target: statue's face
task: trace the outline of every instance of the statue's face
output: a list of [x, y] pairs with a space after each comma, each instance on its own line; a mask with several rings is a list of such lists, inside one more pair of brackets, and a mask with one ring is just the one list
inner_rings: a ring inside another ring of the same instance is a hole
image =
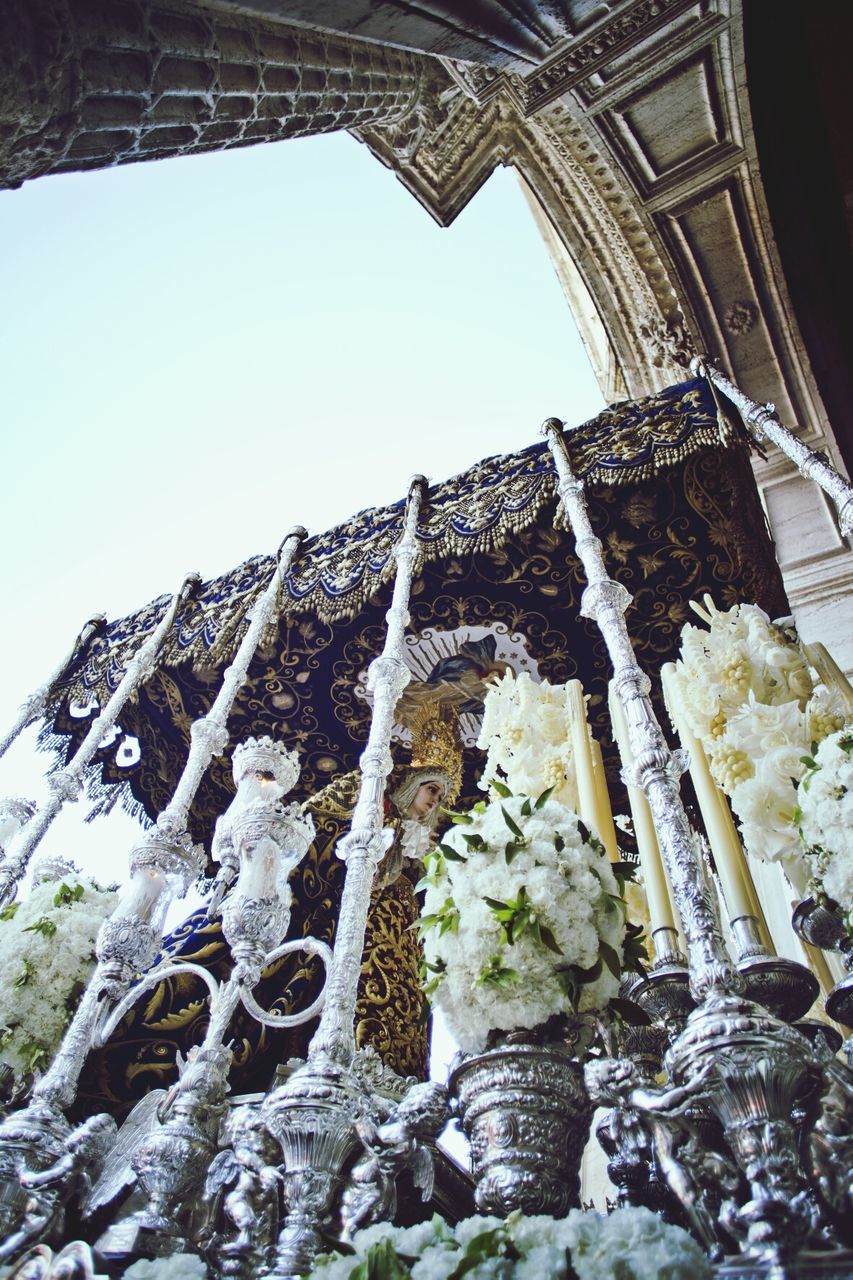
[[409, 808], [408, 816], [420, 820], [428, 818], [444, 796], [444, 789], [440, 783], [435, 781], [429, 781], [421, 784]]

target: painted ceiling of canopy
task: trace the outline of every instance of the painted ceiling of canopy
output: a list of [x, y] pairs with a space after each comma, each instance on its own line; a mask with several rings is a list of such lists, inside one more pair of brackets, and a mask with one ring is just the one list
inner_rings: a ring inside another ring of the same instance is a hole
[[[433, 0], [38, 0], [27, 6], [0, 6], [0, 167], [8, 186], [34, 176], [349, 128], [442, 224], [449, 224], [499, 164], [515, 166], [578, 321], [607, 399], [644, 395], [680, 377], [694, 351], [718, 356], [747, 394], [774, 402], [786, 423], [837, 460], [849, 441], [853, 380], [848, 349], [853, 278], [844, 197], [853, 209], [853, 153], [837, 118], [848, 81], [838, 60], [853, 9], [831, 0], [816, 7], [794, 0], [767, 7], [748, 0], [483, 0], [474, 5]], [[845, 667], [853, 668], [853, 627], [841, 601], [853, 585], [853, 559], [825, 499], [773, 451], [756, 469], [792, 604], [807, 638], [827, 637]]]

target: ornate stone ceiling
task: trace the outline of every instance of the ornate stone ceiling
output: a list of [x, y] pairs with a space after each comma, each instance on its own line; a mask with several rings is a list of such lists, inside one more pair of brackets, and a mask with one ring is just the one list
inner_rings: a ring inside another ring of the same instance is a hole
[[[787, 424], [838, 459], [835, 437], [803, 346], [769, 216], [753, 129], [740, 0], [483, 0], [476, 5], [400, 0], [208, 0], [35, 0], [26, 7], [4, 0], [0, 4], [0, 173], [8, 186], [41, 174], [208, 150], [345, 128], [356, 134], [442, 225], [449, 225], [498, 164], [515, 166], [609, 394], [639, 396], [683, 376], [686, 361], [696, 350], [719, 357], [736, 382], [757, 399], [774, 401]], [[807, 631], [818, 629], [853, 667], [853, 642], [837, 600], [853, 583], [852, 559], [823, 497], [773, 455], [757, 471], [792, 601]]]

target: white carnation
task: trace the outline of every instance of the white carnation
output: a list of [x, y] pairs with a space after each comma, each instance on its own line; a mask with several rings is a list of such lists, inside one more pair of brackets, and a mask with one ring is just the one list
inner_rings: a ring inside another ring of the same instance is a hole
[[[544, 1215], [527, 1217], [514, 1213], [504, 1221], [489, 1217], [472, 1217], [451, 1227], [438, 1216], [416, 1228], [398, 1228], [386, 1223], [354, 1234], [355, 1256], [334, 1255], [316, 1260], [311, 1280], [350, 1280], [354, 1273], [364, 1274], [363, 1265], [371, 1246], [388, 1239], [413, 1280], [446, 1280], [461, 1270], [475, 1280], [567, 1280], [567, 1250], [579, 1280], [601, 1280], [616, 1276], [624, 1280], [710, 1280], [712, 1271], [703, 1251], [683, 1229], [669, 1225], [645, 1208], [620, 1208], [606, 1216], [591, 1210], [572, 1210], [563, 1220]], [[493, 1254], [480, 1257], [482, 1240], [494, 1231]], [[520, 1256], [515, 1260], [504, 1255], [507, 1239]], [[160, 1276], [147, 1273], [131, 1280], [160, 1280]], [[467, 1253], [474, 1240], [480, 1240], [476, 1255]]]
[[75, 873], [62, 882], [45, 881], [35, 885], [27, 898], [6, 908], [0, 921], [0, 1057], [19, 1076], [45, 1068], [57, 1048], [72, 1015], [76, 1001], [88, 981], [95, 965], [95, 942], [101, 924], [112, 912], [118, 895]]
[[[423, 915], [435, 919], [424, 935], [425, 957], [431, 973], [439, 975], [433, 995], [463, 1051], [480, 1052], [491, 1030], [533, 1029], [553, 1015], [575, 1011], [560, 975], [561, 967], [593, 968], [598, 961], [601, 940], [610, 945], [621, 963], [625, 920], [610, 896], [619, 890], [606, 854], [583, 839], [577, 815], [552, 799], [525, 815], [534, 802], [519, 795], [490, 803], [483, 813], [471, 813], [471, 823], [455, 826], [443, 841], [462, 861], [435, 856], [439, 871], [427, 885]], [[518, 902], [523, 892], [532, 906], [531, 927], [510, 943], [488, 898], [499, 903]], [[618, 991], [618, 979], [602, 963], [600, 976], [580, 987], [579, 1011], [603, 1007]], [[524, 832], [523, 848], [516, 841], [506, 816]], [[559, 955], [536, 936], [538, 930], [555, 942]]]
[[[205, 1280], [208, 1275], [207, 1266], [199, 1256], [191, 1254], [179, 1254], [151, 1260], [143, 1259], [131, 1265], [124, 1273], [126, 1280]], [[332, 1271], [323, 1271], [328, 1280], [332, 1280]]]
[[801, 813], [800, 825], [803, 838], [816, 860], [817, 874], [827, 895], [837, 901], [848, 913], [853, 905], [853, 731], [849, 728], [834, 733], [820, 742], [815, 757], [816, 770], [808, 773], [799, 786], [797, 797]]

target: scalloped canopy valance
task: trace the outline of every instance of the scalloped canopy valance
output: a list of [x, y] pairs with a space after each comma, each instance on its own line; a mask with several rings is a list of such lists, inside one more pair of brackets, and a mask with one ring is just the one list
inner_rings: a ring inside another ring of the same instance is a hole
[[[593, 525], [603, 541], [610, 570], [635, 597], [628, 619], [641, 660], [651, 672], [673, 656], [690, 601], [709, 591], [721, 604], [750, 598], [775, 615], [786, 610], [785, 597], [752, 475], [743, 433], [719, 412], [706, 381], [693, 379], [641, 400], [613, 406], [566, 436], [575, 469], [585, 480]], [[578, 616], [583, 574], [556, 511], [554, 475], [548, 446], [541, 442], [517, 453], [485, 460], [459, 476], [431, 487], [418, 529], [422, 557], [411, 600], [412, 666], [416, 680], [428, 681], [439, 667], [460, 680], [491, 661], [503, 661], [556, 683], [578, 676], [589, 693], [592, 722], [606, 746], [607, 657], [594, 624]], [[311, 794], [356, 763], [365, 739], [369, 707], [362, 694], [365, 666], [381, 648], [393, 561], [391, 553], [402, 529], [402, 502], [362, 512], [347, 523], [304, 542], [283, 588], [275, 627], [266, 635], [231, 715], [232, 744], [253, 733], [271, 733], [301, 751], [301, 793]], [[120, 797], [151, 818], [167, 803], [186, 755], [191, 722], [210, 708], [224, 668], [239, 644], [250, 608], [269, 583], [274, 560], [271, 556], [251, 559], [230, 573], [204, 584], [179, 615], [153, 675], [121, 715], [123, 736], [138, 740], [138, 754], [106, 745], [89, 772], [90, 791], [102, 807]], [[68, 753], [91, 722], [78, 709], [115, 689], [130, 656], [164, 613], [166, 596], [107, 626], [54, 689], [47, 738]], [[202, 786], [192, 816], [197, 838], [206, 838], [232, 791], [227, 757], [216, 758]], [[468, 750], [468, 784], [472, 781], [477, 754]]]

